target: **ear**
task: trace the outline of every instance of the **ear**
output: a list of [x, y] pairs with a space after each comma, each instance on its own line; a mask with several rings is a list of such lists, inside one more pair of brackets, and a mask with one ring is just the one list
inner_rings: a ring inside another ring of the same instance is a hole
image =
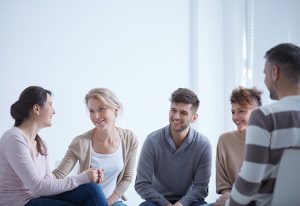
[[193, 114], [192, 117], [191, 121], [192, 123], [196, 121], [198, 118], [198, 114], [196, 113], [197, 114]]
[[118, 117], [119, 112], [119, 108], [115, 108], [115, 111], [114, 112], [116, 117]]
[[277, 81], [279, 78], [280, 73], [280, 69], [279, 69], [278, 65], [273, 65], [272, 69], [271, 78], [273, 82]]
[[32, 110], [34, 114], [39, 115], [39, 110], [40, 108], [38, 104], [34, 104], [36, 105], [33, 105], [33, 109]]

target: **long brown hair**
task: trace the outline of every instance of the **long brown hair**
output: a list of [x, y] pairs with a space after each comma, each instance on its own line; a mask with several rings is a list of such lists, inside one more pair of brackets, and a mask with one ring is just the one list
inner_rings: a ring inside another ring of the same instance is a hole
[[[50, 91], [38, 86], [29, 86], [20, 94], [19, 98], [15, 103], [11, 105], [10, 109], [10, 113], [11, 115], [15, 120], [14, 126], [16, 127], [20, 126], [23, 122], [24, 120], [28, 118], [33, 107], [33, 106], [37, 104], [42, 107], [44, 106], [47, 99], [47, 94], [51, 95]], [[42, 155], [47, 155], [47, 149], [44, 142], [43, 141], [39, 135], [37, 134], [35, 138], [37, 142], [37, 148], [38, 152]]]

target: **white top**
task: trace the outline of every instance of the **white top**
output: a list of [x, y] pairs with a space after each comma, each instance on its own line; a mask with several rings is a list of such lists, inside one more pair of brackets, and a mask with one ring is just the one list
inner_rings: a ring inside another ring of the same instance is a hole
[[117, 179], [118, 176], [121, 172], [124, 166], [122, 152], [122, 148], [121, 144], [120, 144], [115, 152], [110, 154], [102, 154], [96, 153], [92, 148], [91, 163], [91, 167], [94, 168], [100, 168], [104, 170], [104, 180], [102, 184], [101, 184], [105, 197], [107, 198], [112, 195], [113, 192], [116, 187]]
[[53, 178], [50, 168], [49, 168], [47, 156], [41, 155], [35, 156], [30, 144], [19, 128], [14, 127], [6, 131], [2, 136], [0, 140], [0, 205], [18, 206], [27, 204], [26, 203], [30, 200], [36, 197], [53, 195], [74, 189], [75, 188], [82, 184], [88, 183], [89, 179], [86, 173], [83, 173], [79, 175], [58, 180]]

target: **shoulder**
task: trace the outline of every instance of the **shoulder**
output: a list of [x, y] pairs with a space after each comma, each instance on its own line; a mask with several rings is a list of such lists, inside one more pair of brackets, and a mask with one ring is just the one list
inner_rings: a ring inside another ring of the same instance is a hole
[[116, 127], [117, 131], [118, 131], [121, 138], [128, 140], [128, 139], [132, 139], [136, 140], [137, 138], [134, 132], [128, 129], [120, 128], [121, 127]]
[[138, 143], [138, 139], [133, 131], [129, 130], [130, 129], [125, 129], [118, 127], [116, 127], [117, 131], [118, 131], [121, 138], [123, 142], [124, 142], [131, 145], [137, 145]]
[[8, 152], [7, 153], [11, 154], [12, 151], [16, 152], [20, 152], [24, 150], [26, 150], [30, 147], [29, 144], [18, 128], [14, 127], [5, 132], [2, 136], [0, 140], [0, 150], [4, 153]]
[[154, 144], [162, 141], [163, 137], [167, 135], [168, 126], [161, 128], [150, 133], [147, 137], [145, 141], [145, 142], [147, 141], [148, 142], [152, 142]]
[[300, 107], [299, 105], [300, 101], [300, 96], [287, 96], [289, 97], [285, 97], [280, 100], [270, 104], [261, 106], [257, 109], [256, 113], [259, 113], [259, 111], [266, 116], [271, 115], [275, 113], [280, 113], [289, 112], [292, 110], [299, 109]]
[[300, 109], [300, 96], [290, 96], [282, 99], [274, 103], [268, 104], [270, 105], [265, 105], [258, 108], [251, 112], [247, 130], [251, 130], [249, 131], [256, 130], [254, 131], [263, 130], [270, 132], [285, 125], [289, 124], [288, 121], [292, 122], [294, 121], [292, 117], [294, 113], [299, 111]]
[[227, 142], [228, 140], [232, 139], [232, 137], [236, 136], [236, 131], [229, 131], [227, 132], [223, 132], [225, 133], [221, 134], [218, 140], [219, 143], [223, 142]]
[[165, 145], [162, 142], [163, 138], [165, 134], [165, 130], [167, 130], [167, 127], [165, 127], [160, 129], [159, 129], [150, 133], [151, 134], [148, 134], [143, 143], [143, 150], [148, 149], [151, 147], [152, 148], [155, 146], [153, 145], [161, 146]]
[[271, 131], [274, 125], [274, 115], [280, 110], [278, 107], [279, 105], [275, 103], [275, 104], [268, 105], [262, 106], [252, 111], [249, 120], [247, 130], [252, 130], [252, 128], [260, 128], [264, 130]]
[[194, 136], [192, 141], [190, 145], [191, 146], [191, 150], [190, 150], [193, 155], [198, 155], [196, 156], [200, 159], [199, 160], [207, 159], [205, 160], [211, 161], [212, 155], [212, 148], [209, 140], [206, 136], [199, 132], [191, 128], [192, 130], [190, 131], [194, 132]]
[[146, 155], [153, 155], [157, 153], [159, 153], [163, 150], [165, 150], [165, 142], [163, 142], [164, 137], [165, 129], [168, 129], [165, 127], [160, 129], [159, 129], [148, 134], [144, 142], [141, 150], [141, 154], [142, 156]]
[[78, 145], [82, 146], [87, 144], [88, 145], [92, 140], [93, 133], [93, 129], [90, 130], [82, 134], [75, 137], [72, 141], [71, 145]]
[[10, 129], [6, 131], [5, 131], [0, 140], [2, 145], [3, 144], [4, 144], [8, 142], [18, 142], [16, 141], [26, 142], [25, 138], [22, 135], [19, 129], [15, 127], [14, 127]]
[[211, 144], [209, 140], [206, 136], [199, 132], [193, 129], [194, 131], [194, 136], [195, 136], [193, 145], [194, 145], [193, 147], [197, 153], [206, 154], [206, 155], [210, 154], [211, 156], [212, 149]]
[[293, 110], [300, 108], [299, 104], [300, 102], [300, 98], [299, 101], [295, 101], [295, 98], [291, 97], [285, 97], [283, 99], [273, 103], [266, 105], [261, 106], [250, 113], [252, 118], [258, 116], [256, 117], [263, 118], [270, 118], [270, 117], [275, 115], [276, 114], [283, 114], [287, 112], [289, 113], [290, 112]]
[[226, 152], [226, 151], [234, 149], [233, 147], [237, 145], [236, 144], [237, 141], [240, 142], [239, 139], [240, 137], [237, 136], [237, 131], [229, 131], [231, 132], [226, 132], [220, 135], [220, 136], [217, 143], [217, 151], [218, 155], [220, 153]]
[[210, 141], [209, 141], [208, 137], [207, 137], [203, 134], [199, 132], [192, 128], [190, 128], [191, 130], [191, 132], [193, 132], [196, 138], [195, 137], [196, 142], [201, 144], [201, 145], [205, 144], [206, 145], [210, 145]]

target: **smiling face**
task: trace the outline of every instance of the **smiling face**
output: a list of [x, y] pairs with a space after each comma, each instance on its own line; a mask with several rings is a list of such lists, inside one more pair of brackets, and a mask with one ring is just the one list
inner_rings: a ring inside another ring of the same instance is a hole
[[88, 99], [87, 106], [89, 110], [90, 118], [93, 123], [98, 129], [105, 130], [110, 128], [115, 125], [115, 121], [117, 116], [117, 109], [110, 107], [109, 107], [101, 102], [101, 101], [95, 98]]
[[245, 130], [247, 126], [249, 120], [250, 114], [253, 109], [253, 106], [249, 105], [242, 106], [242, 105], [235, 103], [230, 104], [232, 105], [231, 111], [232, 115], [232, 119], [235, 124], [236, 124], [237, 128], [238, 131], [241, 132]]
[[182, 103], [171, 103], [170, 111], [169, 112], [169, 116], [170, 130], [174, 132], [183, 132], [189, 129], [189, 125], [197, 119], [197, 115], [192, 109], [192, 104]]

